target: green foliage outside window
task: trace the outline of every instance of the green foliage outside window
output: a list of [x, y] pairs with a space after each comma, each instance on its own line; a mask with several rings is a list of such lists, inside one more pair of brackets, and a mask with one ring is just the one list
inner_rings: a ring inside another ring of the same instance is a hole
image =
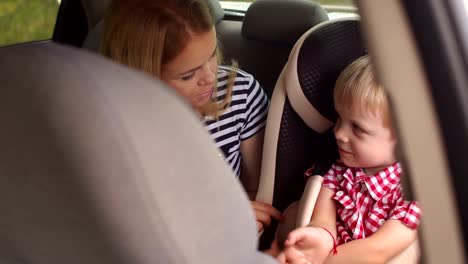
[[49, 39], [52, 37], [59, 5], [57, 0], [0, 0], [0, 46], [17, 43]]

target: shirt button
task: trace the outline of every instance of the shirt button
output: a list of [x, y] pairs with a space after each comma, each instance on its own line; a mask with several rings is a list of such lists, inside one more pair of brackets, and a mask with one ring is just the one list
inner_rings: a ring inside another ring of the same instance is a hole
[[382, 226], [385, 222], [385, 220], [384, 219], [380, 219], [379, 221], [379, 225]]
[[342, 196], [343, 195], [343, 191], [339, 191], [335, 194], [338, 196]]

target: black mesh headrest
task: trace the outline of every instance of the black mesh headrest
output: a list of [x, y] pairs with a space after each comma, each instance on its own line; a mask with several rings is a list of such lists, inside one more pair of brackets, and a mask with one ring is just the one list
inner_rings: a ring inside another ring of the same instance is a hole
[[335, 82], [341, 72], [351, 63], [358, 58], [366, 54], [359, 28], [359, 21], [355, 20], [343, 20], [326, 23], [317, 29], [306, 38], [300, 49], [297, 64], [297, 71], [300, 84], [304, 94], [312, 105], [326, 118], [331, 121], [336, 120], [336, 114], [333, 103], [333, 90]]
[[340, 19], [324, 22], [306, 32], [296, 44], [292, 51], [285, 70], [285, 84], [289, 100], [293, 108], [305, 123], [316, 132], [323, 132], [329, 128], [336, 119], [336, 114], [333, 103], [333, 90], [336, 80], [345, 67], [358, 58], [366, 54], [366, 52], [360, 33], [359, 22], [357, 18], [349, 18], [345, 19]]
[[321, 22], [328, 20], [328, 16], [325, 10], [317, 3], [307, 0], [257, 0], [250, 5], [243, 21], [242, 34], [245, 38], [255, 40], [271, 43], [288, 44], [293, 45], [301, 36], [307, 30]]

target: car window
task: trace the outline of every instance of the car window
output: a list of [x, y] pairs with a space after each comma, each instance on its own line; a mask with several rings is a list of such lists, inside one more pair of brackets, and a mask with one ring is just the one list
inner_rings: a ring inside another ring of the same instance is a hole
[[[357, 10], [352, 0], [309, 0], [311, 1], [318, 2], [328, 13], [330, 19], [340, 18], [344, 17], [357, 16]], [[251, 3], [256, 0], [232, 0], [228, 1], [220, 0], [221, 5], [227, 12], [227, 14], [233, 15], [242, 16], [248, 8]]]
[[59, 6], [59, 0], [0, 0], [0, 46], [35, 41], [51, 39], [52, 37]]

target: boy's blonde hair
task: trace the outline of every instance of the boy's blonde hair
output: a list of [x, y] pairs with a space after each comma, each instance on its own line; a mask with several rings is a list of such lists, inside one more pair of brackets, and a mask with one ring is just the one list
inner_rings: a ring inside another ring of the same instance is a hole
[[375, 114], [379, 113], [382, 114], [384, 125], [387, 126], [390, 124], [390, 119], [388, 107], [388, 102], [386, 93], [383, 87], [377, 81], [374, 72], [374, 68], [370, 60], [369, 56], [366, 55], [356, 60], [352, 63], [341, 73], [336, 82], [334, 90], [334, 100], [335, 108], [339, 111], [351, 111], [358, 114], [371, 113]]

